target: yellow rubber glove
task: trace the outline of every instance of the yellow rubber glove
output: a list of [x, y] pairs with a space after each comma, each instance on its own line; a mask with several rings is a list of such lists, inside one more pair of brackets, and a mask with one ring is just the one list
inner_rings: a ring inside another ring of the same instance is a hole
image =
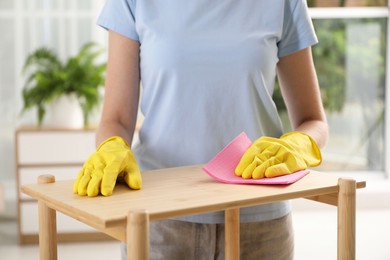
[[266, 177], [274, 177], [288, 174], [305, 169], [310, 166], [317, 166], [321, 163], [322, 159], [320, 150], [314, 140], [307, 134], [300, 132], [291, 132], [283, 135], [279, 138], [275, 138], [263, 136], [256, 140], [244, 154], [241, 159], [235, 170], [236, 175], [247, 179], [251, 178], [258, 179]]
[[74, 193], [81, 195], [96, 196], [100, 193], [105, 196], [110, 196], [112, 193], [116, 183], [116, 181], [124, 180], [131, 189], [140, 189], [142, 186], [142, 181], [140, 171], [132, 152], [127, 142], [120, 137], [114, 136], [103, 142], [84, 164], [78, 175], [73, 187]]

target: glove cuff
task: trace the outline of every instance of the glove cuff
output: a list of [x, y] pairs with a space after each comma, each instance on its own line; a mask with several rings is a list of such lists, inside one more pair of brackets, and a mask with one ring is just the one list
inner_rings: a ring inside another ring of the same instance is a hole
[[[322, 160], [322, 155], [320, 150], [317, 144], [313, 138], [309, 135], [307, 133], [296, 131], [292, 132], [291, 132], [283, 134], [280, 138], [281, 139], [287, 139], [290, 144], [295, 146], [305, 154], [304, 159], [306, 162], [308, 166], [317, 166], [321, 164]], [[302, 147], [303, 143], [307, 143], [309, 140], [309, 147], [302, 151]]]
[[129, 148], [130, 148], [130, 146], [125, 139], [119, 136], [113, 136], [109, 138], [102, 142], [97, 149], [97, 151], [98, 151], [106, 144], [110, 142], [114, 141], [122, 143]]

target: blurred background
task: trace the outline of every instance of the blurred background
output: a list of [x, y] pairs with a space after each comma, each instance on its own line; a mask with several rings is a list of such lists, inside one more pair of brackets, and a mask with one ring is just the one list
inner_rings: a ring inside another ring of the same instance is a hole
[[[82, 65], [82, 49], [92, 42], [97, 49], [91, 52], [97, 67], [105, 65], [107, 32], [94, 24], [105, 0], [0, 0], [0, 201], [0, 252], [8, 252], [5, 259], [21, 259], [29, 254], [29, 259], [38, 259], [36, 244], [36, 229], [33, 215], [35, 204], [19, 193], [19, 185], [25, 182], [35, 182], [36, 175], [46, 172], [56, 172], [62, 178], [74, 178], [75, 172], [94, 148], [93, 132], [98, 120], [101, 107], [99, 101], [91, 110], [84, 110], [97, 96], [87, 96], [85, 89], [73, 90], [80, 98], [73, 107], [62, 105], [56, 113], [49, 103], [69, 93], [56, 93], [34, 102], [35, 92], [29, 96], [24, 90], [28, 84], [30, 76], [38, 77], [33, 69], [23, 70], [30, 56], [36, 54], [30, 60], [33, 65], [41, 67], [44, 73], [52, 73], [44, 70], [62, 63], [64, 68], [78, 60]], [[323, 151], [323, 163], [318, 169], [329, 173], [367, 180], [367, 189], [358, 192], [357, 246], [357, 259], [390, 259], [390, 251], [385, 248], [389, 241], [390, 221], [389, 141], [388, 134], [390, 129], [388, 108], [390, 104], [388, 70], [389, 50], [389, 8], [387, 0], [307, 0], [319, 42], [313, 49], [314, 59], [320, 83], [322, 96], [330, 127], [330, 137], [328, 145]], [[311, 259], [315, 255], [317, 259], [335, 259], [336, 220], [334, 210], [326, 206], [318, 206], [306, 201], [298, 201], [293, 203], [296, 210], [297, 259]], [[70, 241], [74, 241], [74, 236], [66, 236], [67, 232], [83, 238], [84, 244], [79, 248], [95, 248], [94, 241], [107, 239], [99, 236], [84, 236], [91, 231], [76, 224], [72, 230], [64, 230], [65, 235], [63, 240], [69, 242], [59, 246], [78, 251], [78, 244], [72, 249]], [[286, 131], [290, 129], [283, 101], [277, 88], [273, 97], [281, 113]], [[104, 252], [114, 251], [119, 258], [117, 243], [111, 241], [100, 244], [102, 252], [97, 251], [95, 259], [104, 259]], [[70, 151], [75, 155], [71, 158], [60, 159], [50, 154], [51, 145], [64, 148], [65, 154]], [[82, 142], [86, 148], [78, 152], [68, 145], [75, 140]], [[45, 98], [49, 101], [45, 105], [46, 112], [41, 122], [39, 102]], [[100, 99], [103, 94], [102, 83], [98, 79], [93, 87]], [[80, 114], [68, 122], [55, 120], [67, 114]], [[43, 82], [39, 87], [63, 84], [62, 80], [54, 77], [53, 83]], [[327, 240], [321, 247], [323, 241], [307, 239], [311, 232]], [[48, 51], [40, 64], [41, 53], [35, 53], [43, 48]], [[71, 79], [82, 80], [81, 75], [67, 75]], [[79, 105], [83, 108], [81, 112], [70, 112]], [[386, 233], [386, 240], [376, 240]], [[29, 100], [30, 106], [22, 112]]]

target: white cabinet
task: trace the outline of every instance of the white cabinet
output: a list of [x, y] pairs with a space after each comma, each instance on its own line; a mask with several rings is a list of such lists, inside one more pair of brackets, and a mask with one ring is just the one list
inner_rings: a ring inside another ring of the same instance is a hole
[[[60, 129], [32, 128], [22, 127], [17, 129], [15, 134], [16, 148], [16, 169], [18, 189], [22, 184], [36, 183], [38, 175], [49, 174], [54, 175], [56, 180], [75, 179], [84, 162], [95, 150], [95, 129]], [[28, 196], [18, 191], [19, 235], [19, 240], [21, 244], [32, 243], [38, 243], [38, 211], [37, 202]], [[57, 212], [58, 241], [74, 241], [97, 240], [108, 239], [109, 237], [96, 231], [88, 226], [76, 220], [67, 217]]]

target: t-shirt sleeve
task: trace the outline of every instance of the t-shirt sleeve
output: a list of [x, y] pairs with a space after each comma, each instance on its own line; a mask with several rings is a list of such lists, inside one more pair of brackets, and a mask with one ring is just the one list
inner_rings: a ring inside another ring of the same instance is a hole
[[135, 0], [107, 0], [97, 20], [97, 24], [105, 29], [113, 31], [133, 40], [139, 41], [139, 37], [136, 30], [135, 11]]
[[317, 43], [318, 42], [311, 19], [309, 15], [306, 0], [287, 0], [284, 13], [284, 18], [282, 35], [280, 40], [278, 43], [278, 56], [282, 57], [297, 51], [301, 50]]

